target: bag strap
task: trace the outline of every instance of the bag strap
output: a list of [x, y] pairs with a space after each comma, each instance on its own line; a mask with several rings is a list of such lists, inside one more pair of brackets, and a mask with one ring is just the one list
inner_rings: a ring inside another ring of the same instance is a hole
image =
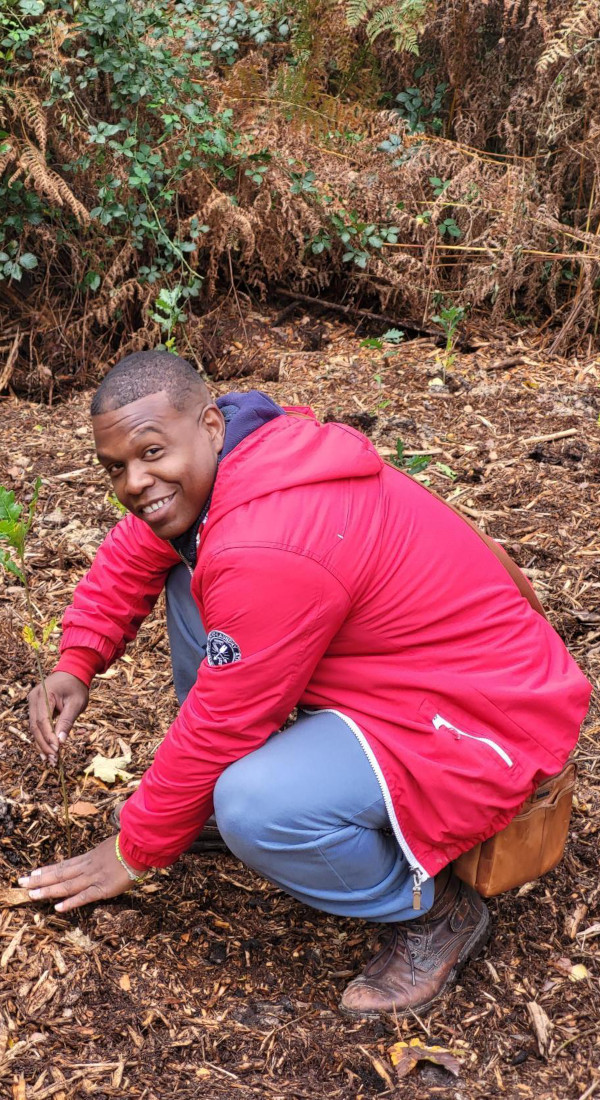
[[[419, 482], [422, 488], [448, 508], [473, 530], [503, 566], [521, 594], [535, 611], [547, 619], [544, 609], [533, 588], [517, 565], [497, 542], [486, 534], [475, 524], [455, 507], [436, 492]], [[313, 419], [307, 413], [289, 406], [286, 410], [286, 415], [300, 419]], [[385, 465], [404, 477], [411, 477], [406, 472], [400, 469], [388, 460], [382, 459]]]
[[[455, 507], [433, 490], [419, 482], [422, 488], [452, 511], [474, 531], [504, 567], [521, 594], [535, 611], [547, 618], [544, 609], [533, 588], [519, 568], [502, 547]], [[387, 460], [383, 460], [385, 465], [406, 477], [411, 476]]]

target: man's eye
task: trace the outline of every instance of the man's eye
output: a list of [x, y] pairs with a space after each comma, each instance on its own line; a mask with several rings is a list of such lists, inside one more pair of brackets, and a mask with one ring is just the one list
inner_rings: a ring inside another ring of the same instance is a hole
[[154, 457], [160, 453], [161, 448], [158, 446], [154, 446], [147, 448], [144, 454], [144, 457]]

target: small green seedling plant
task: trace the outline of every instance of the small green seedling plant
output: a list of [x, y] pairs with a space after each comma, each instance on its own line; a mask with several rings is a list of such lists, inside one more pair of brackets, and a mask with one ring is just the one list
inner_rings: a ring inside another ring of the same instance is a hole
[[379, 350], [387, 349], [383, 351], [384, 358], [391, 358], [398, 354], [399, 350], [399, 345], [404, 341], [404, 331], [395, 328], [391, 328], [384, 333], [381, 337], [367, 337], [361, 341], [361, 347], [371, 348]]
[[438, 358], [442, 373], [442, 378], [445, 383], [446, 372], [450, 370], [454, 363], [456, 358], [455, 348], [457, 339], [458, 328], [466, 315], [466, 307], [450, 305], [441, 307], [438, 313], [432, 316], [432, 321], [441, 327], [446, 337], [445, 347]]
[[[38, 478], [35, 483], [31, 500], [28, 507], [16, 501], [14, 492], [0, 485], [0, 542], [7, 545], [0, 547], [0, 565], [20, 582], [24, 589], [26, 608], [26, 621], [23, 628], [23, 638], [33, 652], [39, 680], [42, 687], [49, 723], [53, 724], [53, 716], [46, 690], [44, 672], [41, 654], [56, 626], [57, 620], [53, 618], [45, 624], [40, 624], [34, 608], [25, 556], [27, 539], [33, 524], [42, 480]], [[63, 759], [59, 748], [58, 757], [58, 771], [65, 818], [68, 858], [72, 855], [71, 828], [68, 797]]]
[[[398, 439], [396, 443], [396, 455], [389, 459], [393, 465], [412, 476], [422, 475], [432, 462], [432, 456], [427, 454], [411, 455], [407, 454], [402, 440]], [[435, 462], [432, 468], [451, 481], [455, 481], [459, 474], [449, 466], [441, 462]], [[430, 477], [419, 479], [426, 485], [430, 485]]]
[[398, 439], [396, 443], [396, 455], [389, 459], [393, 465], [412, 476], [423, 473], [431, 463], [432, 459], [432, 455], [415, 455], [407, 456], [405, 446], [402, 440]]

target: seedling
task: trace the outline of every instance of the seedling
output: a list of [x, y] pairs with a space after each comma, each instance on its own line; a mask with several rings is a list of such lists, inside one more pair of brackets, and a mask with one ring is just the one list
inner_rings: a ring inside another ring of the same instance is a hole
[[405, 472], [413, 476], [423, 472], [430, 464], [432, 460], [432, 455], [414, 455], [409, 457], [405, 453], [405, 447], [403, 441], [398, 439], [396, 443], [396, 455], [391, 458], [391, 463]]
[[[27, 509], [24, 505], [16, 501], [14, 492], [0, 486], [0, 542], [6, 543], [8, 548], [0, 546], [0, 565], [20, 582], [24, 588], [26, 607], [26, 621], [23, 628], [23, 638], [33, 652], [39, 679], [43, 692], [49, 721], [52, 726], [53, 716], [46, 690], [41, 653], [57, 623], [56, 617], [44, 624], [39, 623], [34, 609], [25, 557], [26, 540], [33, 524], [41, 483], [39, 477], [35, 483], [31, 500]], [[58, 758], [58, 773], [62, 796], [66, 828], [68, 859], [72, 855], [71, 827], [68, 797], [63, 760], [59, 747]]]
[[446, 338], [445, 348], [438, 358], [441, 368], [443, 381], [446, 381], [446, 372], [450, 370], [456, 358], [455, 348], [458, 328], [466, 315], [466, 308], [459, 306], [450, 305], [441, 307], [439, 312], [432, 317], [432, 321], [440, 326], [444, 331]]
[[369, 337], [362, 340], [360, 346], [379, 350], [383, 350], [386, 345], [389, 347], [384, 352], [384, 358], [389, 358], [398, 354], [399, 346], [404, 338], [404, 331], [395, 328], [391, 328], [384, 333], [381, 337]]

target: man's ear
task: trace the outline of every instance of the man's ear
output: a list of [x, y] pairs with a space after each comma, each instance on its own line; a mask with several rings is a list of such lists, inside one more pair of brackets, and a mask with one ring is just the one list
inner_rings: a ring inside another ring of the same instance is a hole
[[225, 421], [223, 415], [215, 403], [211, 403], [203, 408], [200, 413], [198, 422], [203, 424], [213, 443], [217, 452], [220, 453], [223, 447], [225, 435]]

